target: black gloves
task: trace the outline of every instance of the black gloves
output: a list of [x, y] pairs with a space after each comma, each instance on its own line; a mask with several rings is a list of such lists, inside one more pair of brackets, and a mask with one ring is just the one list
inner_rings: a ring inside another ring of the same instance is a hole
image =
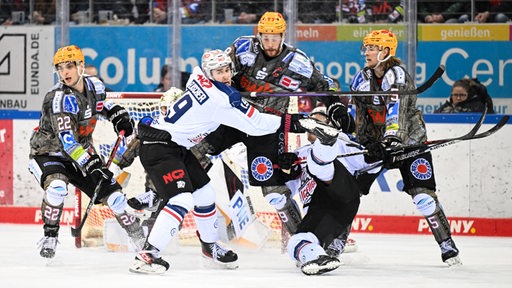
[[295, 162], [299, 159], [298, 157], [295, 153], [291, 153], [285, 152], [286, 153], [279, 154], [277, 160], [280, 169], [288, 176], [286, 180], [287, 181], [295, 179], [301, 175], [302, 169], [300, 164]]
[[377, 142], [370, 142], [364, 146], [368, 152], [364, 154], [364, 159], [366, 163], [373, 163], [378, 161], [383, 160], [386, 158], [386, 147], [384, 143], [376, 141]]
[[85, 169], [91, 176], [94, 179], [95, 183], [99, 183], [99, 182], [102, 178], [107, 181], [111, 180], [113, 176], [113, 174], [111, 171], [104, 167], [103, 162], [98, 155], [91, 155], [91, 156], [84, 166]]
[[332, 124], [339, 130], [341, 130], [346, 133], [353, 133], [355, 130], [355, 124], [345, 105], [339, 102], [330, 104], [326, 111]]
[[368, 152], [364, 154], [364, 159], [366, 163], [373, 163], [382, 160], [384, 168], [388, 169], [397, 168], [401, 167], [402, 161], [395, 161], [395, 156], [403, 154], [404, 150], [400, 148], [401, 146], [401, 141], [397, 138], [393, 137], [389, 137], [381, 142], [377, 141], [373, 141], [366, 144], [365, 147]]
[[119, 134], [120, 131], [124, 130], [125, 132], [124, 136], [126, 137], [130, 136], [133, 132], [134, 123], [129, 114], [124, 108], [118, 105], [116, 105], [109, 111], [107, 116], [109, 120], [113, 125], [116, 133]]

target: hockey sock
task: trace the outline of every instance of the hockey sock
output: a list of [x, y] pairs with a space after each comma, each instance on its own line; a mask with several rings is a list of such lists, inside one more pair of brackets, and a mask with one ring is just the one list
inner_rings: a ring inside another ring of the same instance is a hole
[[185, 216], [191, 208], [193, 202], [191, 193], [182, 193], [171, 198], [164, 208], [160, 212], [156, 219], [153, 227], [148, 237], [147, 241], [160, 251], [163, 251], [168, 245], [172, 238], [176, 236], [179, 230], [179, 226], [182, 222]]
[[322, 247], [317, 244], [304, 240], [303, 240], [296, 245], [294, 251], [294, 258], [304, 264], [310, 261], [317, 259], [321, 255], [326, 255], [326, 253]]
[[198, 230], [202, 241], [208, 243], [214, 243], [219, 239], [218, 232], [217, 217], [217, 213], [215, 204], [210, 204], [212, 205], [201, 207], [195, 206], [194, 209], [193, 214], [196, 224]]

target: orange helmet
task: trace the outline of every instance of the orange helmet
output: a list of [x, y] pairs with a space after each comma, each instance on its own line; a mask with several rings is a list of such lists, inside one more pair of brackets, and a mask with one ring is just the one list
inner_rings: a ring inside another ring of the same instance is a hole
[[372, 45], [378, 46], [380, 51], [384, 48], [389, 48], [391, 56], [395, 56], [398, 43], [396, 36], [392, 31], [386, 30], [374, 30], [364, 37], [363, 42], [363, 46]]
[[72, 61], [78, 64], [79, 63], [84, 63], [84, 56], [80, 48], [75, 45], [70, 45], [68, 46], [62, 47], [58, 49], [54, 56], [53, 62], [54, 66], [55, 66], [61, 63], [68, 62]]
[[282, 14], [278, 12], [265, 12], [258, 22], [258, 33], [281, 34], [285, 33], [286, 27], [286, 22]]

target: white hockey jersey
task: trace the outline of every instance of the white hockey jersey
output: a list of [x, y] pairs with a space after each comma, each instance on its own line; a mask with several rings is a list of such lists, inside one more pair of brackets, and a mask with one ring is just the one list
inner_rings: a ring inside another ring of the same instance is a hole
[[[307, 164], [305, 162], [301, 164], [302, 168], [302, 172], [299, 178], [286, 182], [286, 186], [290, 189], [293, 198], [297, 193], [302, 204], [302, 205], [307, 207], [316, 188], [317, 184], [306, 168]], [[354, 156], [338, 158], [335, 161], [341, 162], [349, 172], [350, 174], [354, 175], [356, 171], [363, 170], [371, 166], [364, 161], [364, 155], [356, 155]], [[348, 146], [346, 142], [341, 140], [337, 140], [333, 147], [339, 155], [357, 152], [359, 149], [354, 147]], [[294, 151], [300, 160], [304, 160], [311, 156], [311, 151], [315, 145], [309, 144], [298, 148]], [[380, 166], [367, 172], [369, 173], [376, 173], [380, 171]], [[304, 209], [304, 213], [306, 213], [308, 209]], [[343, 187], [339, 188], [343, 190]]]
[[259, 136], [273, 133], [277, 131], [281, 124], [281, 117], [269, 114], [260, 113], [256, 109], [243, 99], [238, 91], [231, 87], [219, 82], [213, 82], [207, 78], [199, 67], [195, 67], [192, 74], [187, 83], [186, 89], [181, 97], [174, 102], [172, 106], [168, 108], [166, 115], [161, 115], [151, 123], [151, 127], [167, 131], [171, 136], [173, 141], [179, 145], [189, 148], [199, 143], [209, 134], [217, 129], [221, 124], [232, 127], [252, 136]]

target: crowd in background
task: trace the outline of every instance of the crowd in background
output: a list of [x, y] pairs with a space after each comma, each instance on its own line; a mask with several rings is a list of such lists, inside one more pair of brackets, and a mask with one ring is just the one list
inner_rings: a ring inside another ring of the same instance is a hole
[[[327, 23], [394, 23], [403, 21], [406, 10], [405, 0], [297, 0], [298, 22], [320, 24]], [[167, 0], [97, 0], [87, 1], [69, 0], [70, 21], [76, 24], [115, 24], [119, 25], [152, 23], [157, 24], [171, 23], [172, 19], [167, 12]], [[183, 0], [180, 4], [181, 22], [187, 24], [255, 24], [265, 11], [275, 11], [284, 12], [284, 0], [275, 0], [238, 1], [230, 0]], [[450, 1], [428, 0], [418, 0], [417, 5], [417, 21], [421, 23], [462, 23], [470, 21], [480, 23], [502, 23], [510, 21], [512, 17], [512, 0], [462, 0]], [[56, 10], [57, 0], [0, 0], [0, 25], [34, 24], [47, 25], [56, 23]]]

